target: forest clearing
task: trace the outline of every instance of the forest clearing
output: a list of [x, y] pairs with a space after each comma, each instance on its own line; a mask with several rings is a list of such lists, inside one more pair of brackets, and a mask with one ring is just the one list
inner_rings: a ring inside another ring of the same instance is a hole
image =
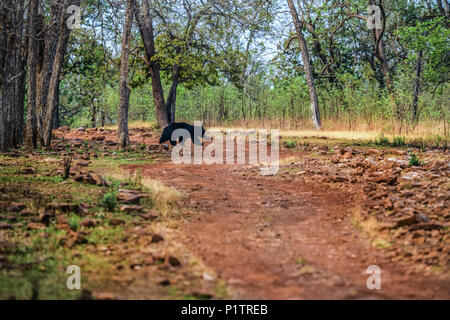
[[238, 300], [450, 300], [449, 228], [450, 220], [449, 77], [449, 1], [317, 0], [209, 0], [17, 0], [0, 0], [0, 300]]

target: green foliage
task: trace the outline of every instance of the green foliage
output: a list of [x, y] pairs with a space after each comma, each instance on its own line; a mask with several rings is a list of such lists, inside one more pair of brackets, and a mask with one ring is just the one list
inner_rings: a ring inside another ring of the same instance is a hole
[[375, 143], [376, 145], [385, 146], [389, 145], [389, 141], [390, 142], [388, 138], [383, 135], [385, 134], [381, 134], [377, 139], [376, 137]]
[[406, 145], [406, 138], [403, 136], [398, 136], [394, 137], [392, 144], [393, 147], [401, 147]]
[[410, 166], [421, 166], [425, 164], [425, 162], [424, 162], [419, 158], [417, 154], [413, 153], [411, 153], [409, 162]]
[[291, 149], [296, 147], [296, 141], [288, 140], [289, 141], [285, 141], [284, 144], [286, 148]]
[[102, 203], [103, 205], [106, 209], [107, 210], [111, 212], [114, 211], [118, 204], [117, 200], [117, 196], [115, 192], [110, 192], [105, 194], [102, 200]]

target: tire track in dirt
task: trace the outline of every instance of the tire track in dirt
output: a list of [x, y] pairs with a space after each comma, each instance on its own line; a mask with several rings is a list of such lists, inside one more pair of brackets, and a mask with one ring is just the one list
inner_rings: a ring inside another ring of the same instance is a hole
[[[356, 229], [351, 221], [351, 213], [355, 206], [356, 196], [344, 190], [331, 190], [327, 187], [278, 177], [265, 177], [246, 173], [246, 166], [214, 165], [175, 165], [171, 163], [155, 163], [157, 164], [123, 166], [126, 170], [133, 172], [139, 169], [142, 175], [157, 179], [187, 195], [186, 207], [196, 213], [187, 218], [180, 231], [183, 237], [181, 241], [221, 278], [225, 280], [232, 293], [232, 298], [241, 299], [400, 299], [410, 298], [449, 299], [449, 283], [436, 277], [408, 273], [405, 265], [389, 263], [382, 250], [373, 248], [364, 234]], [[382, 290], [367, 290], [366, 282], [369, 275], [364, 272], [371, 265], [379, 265], [382, 270]]]

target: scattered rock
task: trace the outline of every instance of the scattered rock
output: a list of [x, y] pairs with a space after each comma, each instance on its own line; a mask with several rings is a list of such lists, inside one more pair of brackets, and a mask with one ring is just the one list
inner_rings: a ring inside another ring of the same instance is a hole
[[13, 226], [9, 224], [4, 222], [0, 222], [0, 230], [9, 230], [13, 229]]
[[31, 230], [42, 230], [46, 228], [45, 225], [39, 223], [35, 223], [31, 222], [27, 224], [27, 228]]
[[124, 225], [125, 223], [125, 221], [120, 219], [111, 219], [109, 222], [109, 223], [111, 226], [115, 226]]
[[129, 213], [130, 212], [136, 211], [140, 211], [144, 208], [141, 206], [132, 206], [124, 205], [120, 207], [120, 209], [121, 211]]
[[92, 228], [96, 226], [96, 221], [92, 219], [85, 219], [80, 222], [81, 227], [82, 226], [88, 228]]
[[27, 207], [24, 204], [20, 203], [12, 202], [8, 208], [7, 211], [10, 212], [16, 212], [16, 213], [21, 211], [25, 209]]
[[152, 241], [150, 242], [154, 243], [158, 243], [164, 241], [164, 239], [161, 235], [157, 234], [156, 234], [152, 236]]

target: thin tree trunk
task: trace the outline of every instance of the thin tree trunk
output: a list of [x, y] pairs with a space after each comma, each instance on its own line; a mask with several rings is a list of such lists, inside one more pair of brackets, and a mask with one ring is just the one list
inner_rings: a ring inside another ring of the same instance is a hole
[[38, 45], [36, 29], [37, 15], [38, 17], [39, 0], [31, 0], [30, 5], [28, 19], [29, 26], [28, 31], [29, 31], [28, 58], [28, 93], [27, 116], [27, 146], [31, 148], [37, 148], [37, 132], [36, 109], [36, 77], [38, 57]]
[[164, 127], [171, 123], [170, 114], [170, 110], [165, 102], [163, 90], [160, 73], [160, 63], [154, 59], [155, 53], [155, 48], [153, 24], [152, 18], [150, 13], [148, 0], [142, 0], [142, 4], [139, 11], [136, 0], [132, 0], [133, 7], [135, 8], [135, 15], [143, 42], [145, 49], [148, 64], [150, 68], [152, 83], [152, 90], [154, 103], [156, 108], [155, 112], [158, 125]]
[[129, 146], [128, 121], [128, 116], [130, 89], [128, 85], [129, 62], [130, 46], [130, 38], [133, 19], [133, 7], [132, 0], [127, 0], [127, 9], [125, 22], [122, 37], [122, 52], [120, 73], [119, 92], [119, 96], [120, 100], [119, 104], [118, 125], [118, 143], [120, 148], [124, 149]]
[[58, 32], [61, 19], [61, 15], [63, 15], [63, 4], [64, 0], [53, 0], [51, 6], [51, 16], [49, 24], [46, 28], [43, 16], [39, 24], [42, 34], [39, 38], [40, 44], [38, 69], [40, 70], [37, 82], [37, 117], [38, 133], [41, 143], [44, 144], [44, 120], [46, 115], [47, 109], [49, 87], [57, 49], [58, 41]]
[[309, 53], [307, 45], [302, 29], [302, 24], [299, 19], [297, 11], [292, 0], [287, 0], [293, 20], [300, 46], [306, 79], [308, 85], [311, 105], [310, 105], [312, 116], [312, 121], [314, 126], [317, 130], [321, 130], [321, 124], [319, 107], [317, 93], [314, 84], [314, 78], [310, 61], [309, 57]]
[[418, 53], [418, 57], [416, 69], [416, 74], [414, 86], [414, 96], [412, 106], [412, 120], [415, 124], [416, 123], [418, 119], [418, 101], [420, 89], [420, 80], [422, 68], [422, 62], [423, 52], [421, 49]]

